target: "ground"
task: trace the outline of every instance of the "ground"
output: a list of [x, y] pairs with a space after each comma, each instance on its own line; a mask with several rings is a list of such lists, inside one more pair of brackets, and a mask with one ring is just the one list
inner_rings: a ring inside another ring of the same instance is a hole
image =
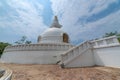
[[0, 67], [4, 68], [5, 67], [6, 67], [12, 70], [13, 72], [12, 80], [120, 80], [120, 68], [102, 67], [93, 67], [79, 68], [75, 68], [63, 69], [61, 68], [57, 65], [28, 65], [12, 64], [6, 64], [0, 63]]

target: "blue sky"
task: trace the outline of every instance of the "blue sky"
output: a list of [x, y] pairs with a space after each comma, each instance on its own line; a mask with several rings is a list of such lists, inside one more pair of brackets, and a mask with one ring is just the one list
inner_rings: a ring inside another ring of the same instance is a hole
[[0, 0], [0, 41], [6, 42], [13, 43], [18, 40], [24, 35], [28, 37], [28, 39], [32, 41], [34, 43], [36, 43], [37, 39], [37, 36], [41, 34], [45, 29], [49, 28], [50, 25], [52, 21], [54, 15], [57, 15], [59, 19], [60, 24], [64, 25], [63, 26], [62, 29], [69, 34], [71, 42], [74, 44], [75, 44], [79, 43], [83, 41], [97, 38], [102, 37], [105, 33], [109, 32], [113, 32], [116, 31], [120, 32], [120, 0]]

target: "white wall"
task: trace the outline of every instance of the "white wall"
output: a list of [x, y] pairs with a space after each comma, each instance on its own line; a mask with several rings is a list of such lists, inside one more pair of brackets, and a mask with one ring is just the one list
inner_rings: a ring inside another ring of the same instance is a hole
[[79, 55], [79, 56], [68, 62], [64, 62], [66, 63], [65, 66], [66, 68], [75, 67], [84, 67], [97, 65], [100, 66], [104, 66], [115, 67], [120, 68], [120, 45], [115, 45], [113, 46], [108, 46], [104, 47], [94, 48], [90, 50], [90, 49]]
[[11, 63], [26, 64], [56, 64], [58, 60], [59, 62], [60, 58], [60, 54], [69, 49], [73, 47], [73, 46], [69, 44], [64, 44], [65, 43], [61, 44], [34, 44], [24, 45], [26, 44], [22, 45], [18, 45], [10, 46], [6, 47], [2, 56], [1, 57], [0, 61], [7, 63]]
[[2, 62], [9, 63], [26, 64], [56, 64], [57, 61], [59, 56], [61, 55], [59, 54], [65, 52], [63, 51], [13, 51], [11, 52], [6, 52], [2, 55], [1, 60]]
[[111, 46], [98, 48], [94, 48], [93, 53], [94, 51], [94, 60], [96, 65], [105, 66], [116, 67], [120, 67], [120, 45], [115, 45], [117, 46]]
[[[69, 51], [67, 55], [62, 55], [67, 57], [63, 57], [63, 62], [65, 67], [81, 67], [92, 66], [96, 65], [105, 66], [116, 67], [120, 67], [120, 43], [118, 41], [116, 36], [110, 36], [112, 37], [102, 38], [97, 40], [91, 41], [90, 40], [90, 45], [88, 45], [82, 46], [81, 43], [78, 47], [81, 48], [81, 46], [85, 48], [86, 49], [85, 47], [88, 46], [92, 45], [92, 48], [88, 49], [90, 50], [85, 50], [85, 52], [83, 52], [79, 55], [76, 56], [78, 57], [74, 57], [74, 55], [79, 53], [75, 53], [75, 51], [76, 51], [80, 53], [81, 50], [82, 52], [83, 49], [76, 49], [78, 48], [76, 47], [72, 50], [72, 54], [73, 52], [74, 54], [72, 57], [74, 58], [69, 57], [69, 55], [71, 55]], [[83, 44], [85, 44], [84, 42]], [[78, 51], [76, 50], [80, 50]]]
[[[58, 61], [60, 60], [60, 56], [62, 53], [63, 58], [61, 59], [65, 66], [66, 67], [82, 67], [98, 65], [102, 66], [119, 67], [120, 67], [120, 45], [115, 36], [111, 37], [98, 40], [92, 41], [90, 42], [92, 43], [86, 42], [84, 43], [79, 45], [79, 46], [72, 48], [74, 46], [67, 44], [37, 44], [23, 45], [19, 45], [7, 47], [4, 53], [1, 57], [1, 61], [5, 61], [7, 63], [13, 63], [30, 64], [54, 64]], [[93, 45], [93, 47], [90, 46]]]
[[94, 60], [92, 53], [90, 49], [89, 49], [77, 57], [75, 58], [64, 66], [67, 67], [80, 67], [91, 66], [95, 65], [94, 62], [93, 58]]

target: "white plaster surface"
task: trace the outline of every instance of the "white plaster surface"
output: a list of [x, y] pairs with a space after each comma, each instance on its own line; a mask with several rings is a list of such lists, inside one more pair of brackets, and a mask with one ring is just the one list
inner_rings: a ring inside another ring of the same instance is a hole
[[60, 56], [60, 53], [64, 52], [62, 51], [14, 51], [10, 52], [5, 52], [1, 59], [1, 61], [5, 62], [6, 63], [10, 63], [25, 64], [56, 64], [59, 56]]
[[64, 61], [64, 63], [65, 67], [69, 67], [67, 68], [72, 67], [81, 67], [92, 66], [96, 65], [103, 66], [115, 67], [120, 68], [120, 45], [113, 45], [115, 46], [111, 46], [105, 47], [95, 48], [87, 50], [81, 54], [70, 61], [68, 62]]
[[120, 69], [120, 45], [116, 45], [116, 46], [105, 47], [101, 48], [97, 48], [93, 50], [94, 54], [94, 60], [96, 65], [105, 66], [115, 67], [119, 67]]
[[67, 44], [53, 44], [49, 43], [51, 44], [37, 44], [21, 45], [10, 46], [6, 47], [6, 49], [4, 51], [3, 55], [2, 55], [0, 60], [5, 63], [11, 63], [26, 64], [56, 64], [60, 59], [60, 54], [63, 53], [63, 52], [68, 50], [74, 46]]
[[91, 66], [95, 65], [93, 56], [90, 49], [86, 51], [80, 55], [75, 58], [71, 61], [69, 63], [65, 64], [65, 67], [80, 67]]
[[[63, 65], [64, 63], [64, 67], [82, 67], [91, 66], [98, 65], [103, 66], [118, 67], [120, 68], [120, 43], [118, 41], [116, 36], [111, 36], [113, 37], [103, 38], [98, 40], [92, 41], [90, 41], [90, 45], [87, 44], [86, 46], [86, 42], [83, 43], [73, 49], [69, 50], [69, 52], [64, 53], [68, 55], [62, 55], [63, 60], [62, 61]], [[89, 48], [84, 48], [88, 46], [89, 46], [92, 45], [92, 47], [88, 49]], [[83, 53], [82, 50], [84, 49], [85, 49]], [[73, 58], [71, 58], [71, 54], [72, 56]], [[73, 57], [75, 56], [77, 56], [77, 57]]]

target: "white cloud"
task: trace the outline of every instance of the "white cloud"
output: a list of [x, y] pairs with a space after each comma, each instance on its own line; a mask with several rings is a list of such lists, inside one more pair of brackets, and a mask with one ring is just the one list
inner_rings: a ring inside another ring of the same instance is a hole
[[[76, 41], [82, 39], [86, 40], [100, 36], [104, 35], [102, 34], [108, 31], [112, 31], [114, 29], [108, 29], [110, 28], [114, 28], [114, 25], [117, 24], [116, 27], [117, 28], [118, 28], [119, 20], [119, 14], [120, 16], [119, 12], [115, 14], [114, 13], [110, 15], [107, 16], [109, 17], [104, 17], [104, 18], [95, 22], [87, 23], [84, 22], [84, 18], [83, 21], [83, 23], [79, 24], [77, 23], [79, 19], [80, 18], [84, 17], [88, 17], [94, 14], [96, 14], [102, 11], [108, 7], [111, 3], [116, 2], [118, 1], [116, 0], [88, 0], [90, 1], [86, 0], [70, 0], [72, 1], [68, 0], [51, 0], [52, 4], [52, 9], [54, 13], [54, 15], [58, 15], [59, 18], [64, 30], [67, 31], [72, 39], [72, 41]], [[96, 31], [97, 29], [102, 29], [97, 31]], [[105, 28], [106, 30], [103, 29]], [[116, 30], [115, 28], [114, 30]]]
[[[3, 27], [10, 27], [14, 30], [16, 34], [23, 35], [25, 35], [29, 37], [29, 38], [36, 39], [36, 38], [41, 32], [47, 28], [47, 27], [43, 22], [42, 12], [44, 8], [43, 5], [42, 6], [39, 2], [35, 1], [34, 2], [31, 0], [32, 1], [24, 0], [7, 0], [8, 5], [10, 6], [11, 10], [12, 10], [14, 11], [9, 11], [8, 16], [2, 16], [2, 21], [1, 19], [0, 26]], [[12, 20], [8, 20], [8, 21], [6, 20], [10, 18]]]
[[[76, 41], [82, 39], [86, 40], [100, 36], [101, 36], [106, 32], [113, 31], [117, 30], [120, 31], [119, 24], [120, 26], [119, 20], [120, 22], [120, 13], [119, 11], [101, 19], [94, 22], [90, 22], [88, 23], [84, 22], [87, 21], [83, 19], [81, 23], [79, 21], [80, 18], [85, 18], [89, 17], [94, 14], [96, 14], [102, 11], [108, 7], [111, 3], [119, 1], [117, 0], [78, 0], [51, 0], [52, 6], [52, 8], [54, 15], [58, 15], [59, 20], [60, 18], [60, 23], [63, 25], [62, 29], [67, 32], [70, 36], [72, 40], [72, 41]], [[36, 39], [36, 37], [48, 27], [43, 23], [43, 18], [42, 16], [44, 8], [44, 7], [39, 1], [29, 0], [6, 0], [10, 8], [10, 10], [7, 14], [6, 16], [0, 16], [0, 27], [9, 27], [17, 34], [21, 35], [25, 35], [29, 37], [29, 38]], [[2, 6], [1, 4], [0, 6]]]
[[1, 8], [2, 4], [0, 1], [0, 6]]
[[102, 37], [105, 33], [115, 31], [119, 31], [120, 33], [120, 25], [119, 27], [120, 23], [119, 20], [120, 22], [120, 16], [119, 18], [120, 14], [120, 9], [119, 11], [108, 16], [103, 18], [104, 19], [102, 19], [98, 21], [86, 24], [85, 27], [79, 28], [81, 29], [78, 29], [82, 31], [80, 32], [75, 31], [78, 32], [75, 34], [79, 34], [76, 36], [80, 35], [80, 38], [86, 40], [91, 39], [95, 37]]
[[64, 13], [63, 15], [70, 15], [70, 16], [74, 14], [74, 16], [85, 16], [90, 15], [90, 12], [89, 12], [91, 9], [92, 7], [93, 9], [91, 13], [97, 13], [106, 8], [107, 8], [110, 3], [117, 2], [117, 0], [88, 0], [90, 1], [86, 0], [70, 0], [72, 1], [66, 0], [51, 0], [52, 4], [52, 7], [54, 14], [58, 14], [56, 15]]

